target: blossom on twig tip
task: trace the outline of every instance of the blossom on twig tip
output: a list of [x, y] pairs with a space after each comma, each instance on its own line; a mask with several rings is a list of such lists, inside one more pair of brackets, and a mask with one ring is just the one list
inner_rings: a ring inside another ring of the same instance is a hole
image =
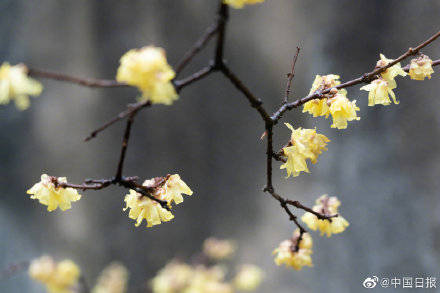
[[318, 230], [321, 232], [321, 236], [325, 234], [329, 237], [334, 234], [342, 233], [349, 225], [348, 221], [338, 214], [338, 207], [340, 206], [340, 201], [335, 197], [330, 197], [327, 195], [323, 195], [316, 200], [316, 205], [312, 207], [315, 212], [329, 216], [337, 214], [339, 215], [330, 219], [320, 219], [315, 215], [309, 212], [305, 213], [301, 218], [304, 223], [306, 223], [309, 228], [315, 231]]
[[165, 51], [161, 48], [150, 46], [149, 46], [138, 49], [133, 49], [124, 54], [120, 60], [120, 65], [117, 72], [116, 80], [120, 82], [124, 82], [130, 85], [137, 87], [142, 93], [141, 101], [149, 100], [154, 104], [158, 103], [161, 104], [170, 105], [179, 98], [171, 81], [175, 76], [175, 73], [168, 63], [166, 58]]
[[13, 66], [6, 62], [4, 62], [0, 68], [0, 104], [8, 104], [12, 100], [14, 100], [16, 107], [20, 110], [24, 110], [28, 108], [30, 104], [29, 96], [37, 96], [41, 94], [43, 87], [39, 82], [29, 77], [28, 76], [28, 69], [24, 64], [20, 64]]
[[76, 189], [70, 188], [64, 188], [58, 185], [63, 183], [67, 183], [66, 177], [53, 177], [46, 174], [42, 174], [41, 177], [41, 181], [35, 184], [32, 188], [26, 192], [31, 195], [30, 199], [38, 199], [41, 204], [49, 206], [47, 208], [48, 211], [52, 211], [59, 207], [63, 211], [67, 210], [71, 208], [71, 202], [78, 201], [82, 197], [78, 193]]

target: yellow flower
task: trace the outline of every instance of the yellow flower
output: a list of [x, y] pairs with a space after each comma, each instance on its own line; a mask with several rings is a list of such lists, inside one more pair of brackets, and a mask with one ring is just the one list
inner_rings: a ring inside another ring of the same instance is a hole
[[[322, 116], [328, 117], [330, 113], [329, 107], [327, 103], [327, 97], [322, 99], [314, 99], [305, 103], [303, 109], [303, 113], [307, 112], [315, 117]], [[324, 76], [318, 75], [316, 76], [309, 94], [310, 95], [319, 90], [322, 91], [327, 89], [332, 88], [340, 84], [339, 80], [340, 76], [338, 75], [330, 74]], [[337, 91], [341, 92], [342, 90]]]
[[168, 180], [165, 183], [163, 187], [163, 199], [167, 201], [171, 206], [171, 202], [174, 200], [175, 204], [179, 204], [183, 202], [183, 198], [182, 194], [192, 195], [194, 193], [180, 177], [177, 173], [173, 175], [169, 176]]
[[163, 208], [158, 202], [154, 201], [143, 195], [133, 190], [130, 190], [130, 193], [126, 195], [124, 200], [126, 204], [124, 211], [130, 208], [129, 214], [129, 218], [136, 220], [135, 227], [139, 226], [144, 218], [147, 222], [147, 227], [150, 227], [169, 221], [174, 218], [174, 215], [169, 211]]
[[324, 135], [316, 133], [316, 129], [303, 129], [301, 128], [295, 129], [288, 123], [284, 123], [292, 132], [291, 139], [288, 146], [283, 148], [283, 156], [287, 157], [287, 160], [285, 164], [281, 165], [280, 169], [286, 169], [287, 173], [287, 177], [293, 175], [294, 177], [298, 176], [302, 172], [309, 172], [306, 161], [306, 159], [310, 159], [312, 163], [316, 163], [319, 155], [325, 150], [327, 150], [326, 145], [330, 140]]
[[291, 267], [297, 270], [301, 270], [305, 266], [313, 267], [311, 255], [313, 253], [312, 248], [313, 242], [311, 237], [308, 233], [304, 233], [302, 238], [299, 244], [297, 252], [296, 249], [296, 244], [299, 239], [299, 232], [300, 231], [296, 230], [293, 235], [292, 239], [281, 242], [278, 248], [275, 249], [273, 253], [277, 255], [274, 260], [278, 266], [283, 264]]
[[189, 284], [182, 292], [187, 293], [233, 293], [233, 287], [229, 284], [224, 281], [225, 275], [225, 270], [218, 266], [208, 267], [210, 268], [200, 265], [195, 267]]
[[[399, 62], [396, 64], [388, 68], [383, 72], [381, 74], [382, 78], [388, 82], [388, 85], [390, 89], [394, 89], [398, 86], [397, 85], [395, 81], [394, 78], [399, 75], [403, 76], [403, 77], [407, 75], [407, 74], [402, 68]], [[380, 54], [380, 58], [382, 59], [377, 62], [377, 67], [382, 67], [387, 65], [393, 61], [395, 60], [391, 59], [387, 59], [383, 54]]]
[[154, 103], [158, 103], [167, 105], [171, 105], [174, 101], [178, 99], [178, 96], [171, 81], [175, 77], [175, 73], [167, 62], [165, 52], [162, 48], [158, 48], [153, 46], [149, 46], [138, 49], [132, 49], [122, 56], [120, 60], [120, 65], [118, 69], [116, 79], [120, 82], [125, 82], [130, 85], [138, 87], [142, 94], [141, 100], [148, 100]]
[[338, 214], [338, 206], [340, 206], [340, 201], [335, 197], [329, 197], [328, 195], [324, 195], [316, 200], [316, 205], [312, 207], [314, 211], [328, 216], [336, 214], [339, 216], [335, 217], [330, 220], [322, 220], [318, 219], [315, 215], [309, 212], [305, 213], [302, 217], [302, 221], [306, 223], [309, 228], [315, 231], [318, 229], [321, 233], [321, 236], [325, 234], [329, 237], [333, 234], [337, 234], [343, 232], [349, 225], [348, 221]]
[[63, 188], [55, 185], [61, 183], [67, 183], [66, 177], [54, 177], [43, 174], [41, 177], [41, 181], [35, 184], [32, 188], [27, 191], [27, 194], [31, 194], [31, 199], [38, 199], [41, 204], [48, 206], [47, 210], [51, 211], [55, 210], [58, 206], [63, 211], [71, 208], [71, 202], [77, 201], [82, 197], [78, 193], [76, 189], [70, 188]]
[[203, 253], [210, 258], [215, 260], [219, 260], [231, 257], [235, 252], [236, 248], [236, 247], [235, 243], [229, 240], [224, 240], [213, 238], [209, 238], [204, 241], [203, 246]]
[[93, 288], [92, 293], [125, 293], [127, 290], [128, 272], [126, 268], [122, 264], [116, 263], [112, 263], [103, 270], [98, 279], [96, 286]]
[[28, 77], [28, 70], [26, 66], [22, 64], [11, 66], [6, 62], [1, 65], [0, 70], [0, 104], [8, 104], [12, 100], [14, 100], [17, 108], [20, 110], [24, 110], [28, 108], [30, 104], [29, 95], [36, 96], [41, 94], [43, 87], [39, 82], [33, 79]]
[[234, 278], [234, 285], [236, 289], [243, 291], [253, 291], [257, 289], [260, 285], [263, 279], [264, 272], [257, 266], [247, 264], [249, 265], [243, 265], [238, 272]]
[[427, 56], [422, 54], [422, 55], [417, 58], [411, 60], [409, 72], [411, 79], [416, 80], [424, 80], [427, 76], [430, 80], [431, 78], [431, 74], [435, 72], [434, 71], [432, 67], [432, 60]]
[[233, 291], [231, 285], [224, 282], [225, 272], [220, 267], [216, 266], [209, 268], [201, 265], [194, 267], [180, 262], [172, 261], [161, 270], [158, 273], [151, 281], [151, 285], [153, 293], [232, 293]]
[[330, 109], [329, 109], [333, 119], [333, 123], [331, 126], [332, 128], [345, 129], [347, 128], [347, 121], [360, 120], [360, 119], [357, 115], [356, 111], [359, 111], [359, 109], [356, 105], [356, 101], [349, 101], [345, 95], [338, 93], [332, 98], [328, 101], [330, 104]]
[[64, 293], [73, 292], [74, 287], [78, 282], [80, 275], [80, 269], [73, 261], [69, 260], [64, 260], [57, 264], [53, 261], [52, 257], [44, 256], [43, 257], [36, 259], [32, 261], [29, 267], [29, 274], [31, 278], [40, 282], [44, 284], [50, 293]]
[[359, 89], [362, 90], [369, 91], [368, 100], [368, 106], [372, 106], [380, 104], [385, 106], [391, 104], [390, 95], [393, 100], [395, 104], [400, 104], [396, 97], [392, 89], [387, 81], [381, 78], [374, 80], [369, 84], [362, 87]]
[[183, 289], [187, 287], [193, 275], [193, 268], [186, 264], [175, 261], [172, 261], [163, 268], [158, 273], [151, 281], [151, 285], [153, 293], [174, 293], [183, 292]]
[[236, 9], [243, 8], [245, 4], [246, 5], [255, 4], [264, 2], [264, 0], [223, 0], [223, 3], [227, 4], [231, 6]]

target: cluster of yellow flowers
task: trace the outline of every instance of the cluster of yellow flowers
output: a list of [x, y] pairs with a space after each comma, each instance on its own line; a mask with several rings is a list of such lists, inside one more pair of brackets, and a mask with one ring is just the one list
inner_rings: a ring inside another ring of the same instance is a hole
[[[263, 279], [264, 275], [263, 271], [257, 266], [249, 264], [242, 265], [230, 280], [226, 280], [227, 270], [225, 264], [219, 265], [217, 262], [233, 255], [236, 249], [235, 243], [230, 240], [224, 240], [210, 237], [203, 242], [203, 254], [198, 257], [202, 261], [192, 265], [179, 261], [174, 260], [170, 262], [162, 269], [158, 273], [150, 282], [153, 293], [233, 293], [237, 290], [244, 291], [253, 291], [259, 287]], [[206, 266], [205, 262], [211, 264], [211, 266]]]
[[229, 282], [225, 280], [226, 272], [225, 267], [217, 265], [209, 267], [202, 265], [190, 265], [182, 262], [172, 261], [165, 266], [151, 281], [151, 285], [153, 293], [232, 293], [237, 290], [244, 291], [253, 291], [257, 289], [261, 283], [263, 278], [263, 272], [257, 266], [251, 265], [243, 265], [232, 280]]
[[338, 208], [341, 204], [339, 200], [335, 197], [330, 197], [327, 195], [323, 195], [316, 200], [316, 205], [312, 207], [314, 211], [328, 216], [334, 215], [338, 214], [337, 217], [334, 217], [329, 220], [323, 220], [319, 219], [313, 214], [309, 212], [305, 213], [302, 217], [302, 221], [306, 223], [309, 228], [315, 231], [318, 229], [321, 233], [321, 236], [325, 234], [329, 237], [334, 234], [342, 233], [349, 225], [348, 221], [341, 216], [338, 213]]
[[309, 172], [306, 161], [308, 158], [314, 165], [317, 161], [317, 157], [324, 151], [327, 150], [326, 145], [330, 140], [324, 135], [316, 133], [316, 129], [303, 129], [301, 128], [295, 129], [288, 123], [284, 124], [292, 131], [291, 138], [287, 146], [282, 149], [282, 155], [287, 157], [287, 162], [280, 167], [282, 169], [286, 169], [288, 177], [292, 175], [295, 177], [299, 175], [301, 171]]
[[22, 64], [12, 66], [6, 62], [1, 65], [0, 70], [0, 104], [8, 104], [12, 100], [14, 100], [16, 107], [20, 110], [24, 110], [28, 108], [30, 104], [29, 96], [37, 96], [41, 94], [43, 87], [39, 82], [33, 79], [28, 77], [28, 70], [26, 66]]
[[225, 271], [219, 266], [208, 267], [201, 265], [193, 266], [175, 261], [168, 264], [152, 279], [151, 284], [153, 293], [233, 293], [233, 286], [225, 281]]
[[223, 0], [224, 3], [229, 5], [236, 9], [238, 9], [242, 8], [246, 5], [261, 3], [265, 1], [266, 0]]
[[137, 87], [142, 93], [141, 100], [148, 100], [154, 103], [158, 103], [168, 105], [170, 105], [179, 98], [171, 81], [175, 77], [175, 73], [168, 63], [166, 57], [165, 51], [161, 48], [149, 46], [138, 49], [133, 49], [124, 54], [120, 60], [120, 65], [117, 71], [116, 80], [120, 82], [124, 82], [129, 85]]
[[[71, 203], [79, 200], [81, 196], [75, 188], [66, 187], [59, 186], [63, 183], [67, 183], [66, 177], [55, 177], [43, 174], [40, 181], [26, 192], [30, 194], [32, 199], [38, 199], [41, 204], [48, 206], [48, 211], [53, 211], [58, 207], [63, 211], [71, 208]], [[130, 218], [136, 220], [136, 226], [140, 225], [144, 218], [147, 222], [147, 227], [149, 227], [169, 221], [174, 218], [173, 214], [162, 206], [157, 202], [139, 193], [134, 190], [130, 190], [124, 200], [126, 204], [125, 210], [130, 209], [129, 214]], [[180, 177], [178, 174], [159, 177], [147, 180], [142, 185], [153, 190], [151, 195], [159, 199], [167, 202], [170, 209], [173, 201], [177, 205], [183, 202], [183, 198], [182, 194], [193, 195], [192, 191]]]
[[[315, 231], [318, 229], [321, 233], [321, 236], [325, 234], [329, 237], [333, 234], [342, 233], [349, 225], [348, 221], [346, 220], [338, 214], [338, 208], [340, 205], [340, 201], [335, 197], [329, 197], [328, 195], [324, 195], [316, 200], [316, 205], [312, 207], [314, 211], [327, 216], [339, 215], [330, 219], [322, 220], [318, 219], [315, 215], [309, 212], [306, 212], [301, 219], [311, 229]], [[298, 228], [294, 233], [292, 238], [284, 241], [280, 243], [279, 247], [274, 250], [274, 255], [276, 253], [275, 262], [278, 266], [284, 264], [298, 270], [305, 266], [312, 266], [312, 257], [311, 259], [313, 241], [309, 233], [303, 233], [301, 241], [300, 239], [299, 241], [300, 235]]]
[[80, 275], [80, 269], [72, 260], [64, 260], [56, 264], [50, 256], [43, 256], [32, 261], [29, 267], [29, 274], [31, 278], [40, 282], [45, 285], [48, 292], [51, 293], [68, 293], [75, 292], [75, 286], [77, 286]]
[[[162, 207], [159, 203], [131, 189], [130, 193], [126, 195], [124, 200], [126, 204], [125, 210], [130, 209], [129, 214], [129, 218], [136, 220], [136, 226], [139, 226], [144, 218], [147, 222], [147, 227], [151, 227], [171, 220], [175, 217], [171, 212]], [[153, 196], [161, 200], [167, 201], [169, 206], [171, 207], [172, 200], [176, 204], [183, 202], [183, 198], [182, 194], [192, 195], [192, 191], [180, 177], [179, 175], [176, 174], [169, 176], [163, 185], [156, 187]], [[162, 178], [153, 178], [144, 182], [142, 186], [151, 187], [156, 185], [157, 180], [162, 180]]]
[[124, 293], [127, 291], [128, 275], [128, 271], [125, 266], [119, 263], [115, 262], [107, 266], [101, 273], [94, 288], [92, 289], [91, 293]]
[[347, 128], [347, 121], [357, 120], [361, 119], [357, 115], [356, 111], [360, 111], [356, 105], [356, 101], [350, 101], [347, 97], [347, 91], [343, 89], [338, 90], [334, 87], [340, 84], [339, 77], [338, 75], [331, 74], [326, 76], [317, 75], [315, 79], [309, 94], [312, 94], [317, 91], [322, 91], [328, 89], [332, 89], [330, 93], [325, 97], [321, 99], [314, 99], [304, 104], [303, 112], [307, 112], [311, 114], [315, 117], [323, 116], [327, 119], [330, 114], [332, 116], [333, 120], [332, 128], [344, 129]]
[[75, 189], [71, 188], [64, 188], [57, 185], [63, 183], [67, 183], [66, 177], [53, 177], [46, 174], [41, 175], [41, 181], [35, 184], [32, 188], [27, 191], [27, 194], [30, 194], [32, 199], [38, 199], [41, 204], [47, 205], [47, 211], [52, 211], [59, 207], [63, 211], [67, 210], [71, 208], [71, 203], [79, 200], [81, 196]]
[[274, 260], [278, 266], [283, 264], [290, 267], [294, 268], [296, 270], [301, 270], [305, 266], [313, 267], [311, 255], [313, 252], [312, 248], [313, 244], [313, 241], [309, 233], [303, 233], [301, 240], [299, 230], [295, 230], [291, 239], [281, 242], [278, 248], [275, 249], [273, 253], [277, 255]]
[[236, 245], [233, 241], [229, 240], [225, 240], [214, 238], [210, 238], [206, 239], [203, 244], [203, 253], [211, 259], [216, 260], [220, 260], [225, 259], [230, 257], [235, 253], [236, 249]]

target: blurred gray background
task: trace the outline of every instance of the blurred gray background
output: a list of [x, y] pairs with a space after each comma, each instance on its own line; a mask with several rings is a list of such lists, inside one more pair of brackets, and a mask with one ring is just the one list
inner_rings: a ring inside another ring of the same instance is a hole
[[[340, 212], [351, 224], [346, 232], [327, 239], [314, 232], [314, 268], [306, 268], [299, 272], [275, 266], [271, 252], [280, 242], [290, 236], [294, 228], [276, 202], [261, 192], [265, 177], [265, 144], [259, 139], [264, 125], [244, 98], [219, 73], [181, 91], [181, 99], [171, 107], [159, 106], [143, 111], [136, 119], [127, 156], [125, 174], [147, 178], [178, 172], [195, 193], [174, 211], [175, 221], [150, 228], [136, 227], [122, 210], [125, 190], [115, 187], [88, 193], [67, 212], [49, 212], [25, 193], [44, 173], [68, 177], [69, 181], [78, 182], [85, 178], [112, 176], [117, 162], [124, 124], [118, 124], [86, 144], [82, 140], [89, 132], [122, 110], [138, 93], [133, 89], [93, 89], [47, 80], [43, 95], [32, 100], [31, 108], [21, 113], [12, 105], [0, 107], [0, 231], [0, 267], [46, 254], [60, 258], [71, 258], [81, 265], [89, 284], [93, 284], [101, 269], [114, 259], [123, 262], [131, 272], [130, 292], [135, 292], [173, 256], [189, 257], [199, 251], [203, 240], [210, 236], [236, 239], [240, 247], [236, 263], [255, 263], [266, 271], [266, 280], [258, 292], [359, 292], [365, 277], [439, 277], [440, 248], [439, 178], [440, 158], [439, 78], [436, 73], [430, 81], [421, 82], [399, 79], [396, 93], [401, 101], [400, 105], [367, 107], [367, 93], [357, 87], [349, 90], [349, 96], [359, 102], [361, 121], [349, 123], [347, 131], [330, 129], [331, 120], [315, 119], [296, 110], [286, 114], [284, 120], [296, 126], [315, 127], [331, 139], [328, 150], [311, 169], [311, 173], [288, 179], [275, 162], [275, 186], [280, 193], [311, 206], [317, 197], [325, 193], [339, 197], [342, 202]], [[227, 33], [226, 57], [233, 71], [273, 110], [279, 105], [295, 47], [299, 43], [302, 48], [293, 85], [293, 98], [307, 94], [316, 74], [338, 73], [345, 81], [372, 69], [380, 52], [391, 58], [439, 31], [440, 1], [371, 0], [367, 1], [332, 1], [268, 0], [263, 4], [232, 11]], [[87, 77], [113, 78], [121, 55], [129, 49], [152, 44], [166, 48], [169, 63], [174, 64], [212, 22], [217, 8], [217, 1], [188, 0], [60, 1], [0, 0], [0, 60]], [[1, 281], [1, 292], [43, 292], [41, 286], [30, 281], [24, 272]], [[210, 45], [185, 72], [185, 76], [205, 64], [214, 48]], [[276, 128], [275, 144], [280, 147], [289, 139], [289, 131], [281, 123]], [[439, 42], [423, 51], [437, 60], [440, 55]]]

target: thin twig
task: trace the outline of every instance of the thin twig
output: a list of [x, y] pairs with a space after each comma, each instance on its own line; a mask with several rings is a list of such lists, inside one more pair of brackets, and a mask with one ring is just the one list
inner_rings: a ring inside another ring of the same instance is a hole
[[295, 66], [299, 55], [300, 49], [300, 48], [298, 45], [296, 48], [297, 50], [292, 62], [291, 72], [287, 74], [287, 81], [286, 90], [284, 98], [283, 103], [286, 104], [288, 103], [288, 99], [291, 92], [291, 87], [292, 81], [295, 75]]
[[121, 151], [116, 174], [115, 177], [116, 182], [117, 181], [121, 181], [120, 180], [122, 176], [123, 167], [125, 159], [126, 151], [127, 149], [130, 136], [131, 127], [134, 120], [134, 116], [136, 115], [137, 111], [133, 111], [128, 117], [122, 143]]
[[290, 205], [294, 206], [297, 208], [302, 209], [315, 215], [318, 219], [323, 220], [330, 220], [331, 222], [331, 218], [338, 217], [338, 214], [328, 215], [321, 213], [317, 212], [310, 208], [303, 205], [298, 201], [286, 200], [286, 203]]
[[115, 123], [121, 120], [130, 115], [134, 112], [136, 112], [143, 108], [151, 106], [151, 102], [147, 101], [143, 101], [135, 104], [129, 104], [127, 107], [128, 109], [120, 113], [109, 121], [104, 124], [90, 133], [89, 136], [84, 139], [86, 142], [94, 138], [101, 132]]
[[200, 80], [208, 75], [214, 71], [214, 66], [209, 65], [205, 67], [185, 78], [174, 82], [175, 87], [177, 92], [180, 92], [180, 90], [196, 81]]
[[116, 87], [130, 87], [127, 84], [118, 82], [115, 80], [95, 79], [91, 78], [87, 78], [75, 77], [70, 75], [59, 73], [30, 68], [28, 70], [28, 75], [35, 77], [44, 78], [73, 83], [83, 86], [90, 87], [115, 88]]
[[252, 107], [256, 109], [266, 123], [272, 123], [269, 115], [266, 111], [262, 105], [262, 101], [253, 94], [252, 93], [235, 74], [233, 74], [227, 66], [226, 64], [223, 64], [221, 68], [221, 72], [226, 76], [239, 91], [243, 93], [250, 103]]
[[208, 27], [208, 28], [202, 36], [193, 46], [190, 50], [185, 53], [182, 59], [176, 66], [176, 78], [189, 62], [203, 49], [211, 38], [217, 33], [219, 25], [219, 21]]
[[229, 9], [228, 5], [223, 3], [223, 0], [219, 0], [219, 8], [217, 18], [218, 28], [218, 32], [216, 49], [215, 54], [214, 65], [217, 69], [221, 68], [223, 63], [224, 49], [225, 38], [226, 24], [229, 17]]

